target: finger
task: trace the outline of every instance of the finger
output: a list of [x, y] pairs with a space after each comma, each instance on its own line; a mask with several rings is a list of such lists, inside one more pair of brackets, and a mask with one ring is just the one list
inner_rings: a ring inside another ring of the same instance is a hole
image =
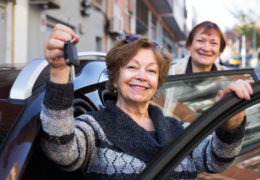
[[59, 49], [63, 50], [64, 48], [64, 42], [60, 40], [54, 39], [49, 39], [46, 43], [46, 49], [50, 50]]
[[67, 66], [64, 60], [51, 60], [50, 64], [52, 68], [62, 68]]
[[63, 57], [58, 57], [60, 58], [51, 59], [48, 61], [51, 67], [54, 68], [61, 68], [67, 66]]
[[216, 97], [215, 98], [216, 103], [217, 102], [221, 100], [224, 96], [224, 92], [221, 90], [219, 90]]
[[64, 51], [59, 49], [47, 50], [46, 48], [44, 55], [45, 53], [45, 57], [48, 61], [50, 60], [54, 60], [57, 59], [55, 60], [59, 59], [56, 57], [63, 57], [64, 55]]
[[239, 98], [243, 99], [250, 100], [250, 96], [253, 92], [251, 85], [250, 86], [249, 82], [241, 80], [239, 81], [238, 81], [234, 84], [236, 85], [232, 87], [234, 87], [234, 91]]
[[256, 82], [253, 80], [245, 80], [250, 84], [254, 84]]
[[247, 95], [247, 93], [245, 93], [246, 89], [242, 84], [240, 87], [236, 88], [234, 88], [234, 92], [240, 99], [244, 99], [248, 98]]
[[74, 39], [73, 43], [76, 44], [79, 42], [79, 37], [80, 36], [76, 35], [72, 38]]
[[53, 31], [59, 30], [57, 31], [63, 31], [71, 35], [71, 37], [74, 37], [75, 36], [75, 32], [70, 28], [69, 27], [62, 24], [58, 24], [54, 27]]
[[245, 85], [241, 87], [244, 98], [244, 99], [249, 100], [251, 99], [250, 95], [254, 92], [253, 91], [251, 87], [248, 83], [245, 83]]
[[74, 35], [72, 35], [66, 32], [59, 30], [54, 31], [51, 35], [51, 39], [55, 39], [60, 40], [64, 42], [72, 40], [72, 37], [73, 39]]
[[229, 85], [224, 88], [223, 93], [225, 95], [233, 91], [234, 89], [235, 83], [233, 82], [232, 81]]
[[61, 40], [65, 42], [68, 41], [72, 41], [70, 40], [74, 39], [74, 44], [77, 44], [79, 42], [79, 38], [72, 29], [62, 24], [57, 24], [54, 28], [50, 36], [51, 38], [55, 38]]
[[245, 87], [247, 91], [249, 94], [253, 94], [253, 89], [251, 85], [252, 84], [255, 82], [253, 80], [253, 83], [247, 82], [245, 83]]
[[253, 90], [251, 84], [252, 83], [254, 83], [254, 81], [250, 80], [240, 80], [236, 83], [240, 83], [238, 84], [241, 89], [242, 92], [245, 99], [249, 100], [250, 99], [250, 95], [253, 94]]

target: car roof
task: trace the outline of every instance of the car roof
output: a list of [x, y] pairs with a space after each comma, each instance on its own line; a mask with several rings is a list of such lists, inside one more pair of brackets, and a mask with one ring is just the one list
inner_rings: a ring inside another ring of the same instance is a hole
[[[47, 60], [43, 57], [39, 57], [41, 58], [36, 58], [30, 61], [29, 62], [22, 70], [19, 74], [14, 83], [11, 89], [10, 94], [10, 99], [23, 100], [24, 100], [31, 96], [33, 91], [34, 86], [37, 80], [47, 66], [48, 64]], [[96, 56], [104, 58], [107, 54], [103, 52], [79, 52], [78, 55], [81, 60], [86, 56], [90, 57], [92, 56]]]

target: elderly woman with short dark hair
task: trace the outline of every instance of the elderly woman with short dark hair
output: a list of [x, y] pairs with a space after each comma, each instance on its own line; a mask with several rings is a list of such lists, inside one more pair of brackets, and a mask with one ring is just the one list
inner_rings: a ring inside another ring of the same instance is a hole
[[187, 38], [186, 43], [186, 47], [189, 51], [191, 55], [187, 56], [179, 61], [172, 68], [170, 74], [181, 74], [197, 72], [205, 72], [222, 70], [226, 70], [227, 68], [217, 63], [215, 63], [221, 54], [224, 50], [226, 46], [226, 41], [223, 33], [220, 29], [217, 24], [209, 21], [205, 21], [197, 25], [192, 29]]

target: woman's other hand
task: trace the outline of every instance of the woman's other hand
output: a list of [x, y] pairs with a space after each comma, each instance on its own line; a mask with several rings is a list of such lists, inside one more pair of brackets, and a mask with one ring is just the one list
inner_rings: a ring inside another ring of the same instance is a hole
[[[243, 80], [239, 79], [230, 83], [224, 90], [219, 90], [217, 95], [215, 99], [216, 101], [216, 102], [221, 100], [225, 95], [230, 93], [233, 92], [241, 99], [250, 100], [250, 95], [254, 93], [253, 92], [251, 85], [255, 82], [252, 80]], [[231, 130], [236, 128], [239, 126], [240, 126], [244, 119], [245, 113], [245, 111], [241, 111], [241, 112], [237, 114], [223, 124], [222, 127], [226, 129]]]
[[44, 55], [46, 59], [49, 63], [51, 67], [50, 74], [50, 80], [53, 82], [62, 84], [63, 83], [67, 83], [69, 80], [69, 74], [70, 70], [69, 66], [66, 65], [64, 58], [64, 46], [65, 42], [70, 41], [74, 38], [74, 43], [78, 43], [80, 39], [76, 36], [74, 31], [70, 28], [66, 26], [61, 24], [57, 24], [50, 35], [47, 39], [45, 45], [44, 51]]

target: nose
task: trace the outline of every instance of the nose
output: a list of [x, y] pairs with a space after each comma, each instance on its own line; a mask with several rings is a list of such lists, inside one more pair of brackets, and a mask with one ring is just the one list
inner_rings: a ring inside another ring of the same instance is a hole
[[206, 51], [210, 49], [210, 45], [209, 42], [204, 42], [202, 45], [202, 49]]
[[147, 75], [145, 69], [144, 68], [140, 68], [137, 73], [136, 75], [136, 79], [141, 81], [145, 81], [147, 79]]

